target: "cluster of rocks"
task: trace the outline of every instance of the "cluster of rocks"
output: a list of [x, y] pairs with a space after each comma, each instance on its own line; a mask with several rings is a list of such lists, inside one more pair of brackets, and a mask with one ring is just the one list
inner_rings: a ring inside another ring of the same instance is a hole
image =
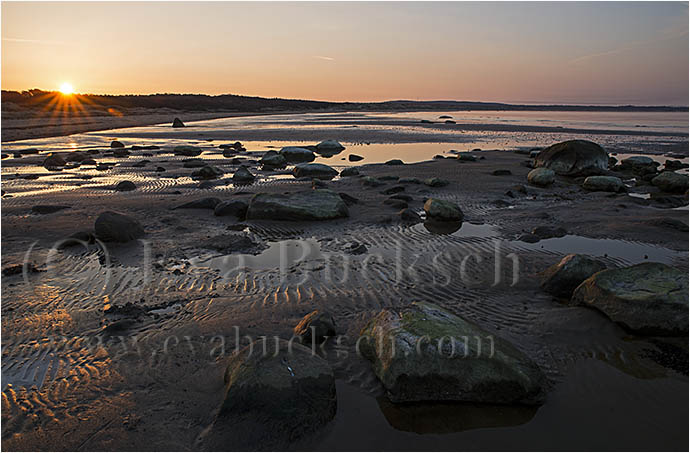
[[[400, 311], [384, 310], [374, 316], [361, 331], [357, 349], [369, 362], [391, 401], [398, 403], [427, 402], [454, 402], [538, 405], [544, 402], [548, 381], [538, 365], [508, 341], [484, 329], [475, 323], [432, 303], [415, 302]], [[291, 339], [264, 339], [255, 341], [232, 354], [228, 360], [224, 376], [225, 390], [215, 420], [202, 439], [205, 448], [220, 447], [231, 438], [246, 450], [270, 442], [271, 448], [281, 448], [322, 428], [335, 417], [337, 402], [334, 373], [329, 363], [316, 353], [337, 333], [335, 320], [329, 313], [317, 310], [305, 316], [296, 326]]]
[[673, 267], [660, 263], [650, 262], [624, 267], [608, 269], [604, 262], [583, 255], [572, 254], [564, 257], [561, 261], [542, 272], [542, 289], [557, 297], [568, 300], [573, 304], [595, 308], [630, 332], [641, 335], [670, 336], [683, 336], [688, 334], [688, 281], [687, 274]]
[[539, 187], [548, 187], [556, 181], [557, 176], [572, 177], [584, 177], [582, 188], [587, 191], [620, 193], [629, 191], [620, 174], [627, 178], [635, 178], [637, 185], [650, 184], [665, 193], [676, 194], [688, 194], [688, 176], [675, 171], [688, 166], [677, 160], [667, 160], [663, 171], [659, 171], [660, 164], [647, 156], [634, 156], [618, 161], [615, 157], [611, 156], [598, 144], [584, 140], [572, 140], [555, 144], [541, 151], [535, 151], [531, 166], [535, 168], [528, 173], [527, 179], [530, 184]]

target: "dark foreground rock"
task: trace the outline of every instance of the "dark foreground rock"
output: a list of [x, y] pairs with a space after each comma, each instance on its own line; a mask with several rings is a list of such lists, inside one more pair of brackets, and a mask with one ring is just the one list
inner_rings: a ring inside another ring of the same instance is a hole
[[244, 166], [240, 166], [236, 172], [233, 175], [232, 179], [234, 184], [249, 184], [253, 183], [256, 177]]
[[443, 200], [432, 198], [426, 200], [424, 206], [424, 210], [429, 218], [442, 221], [462, 221], [464, 216], [462, 210], [454, 203]]
[[329, 337], [333, 337], [336, 333], [335, 328], [335, 322], [332, 316], [328, 313], [316, 310], [303, 317], [294, 329], [294, 335], [304, 344], [308, 346], [314, 344], [319, 345]]
[[510, 404], [514, 403], [537, 404], [543, 401], [545, 378], [538, 366], [507, 341], [492, 335], [475, 324], [457, 316], [448, 311], [430, 303], [415, 302], [408, 308], [399, 312], [384, 310], [368, 323], [361, 333], [361, 352], [373, 365], [374, 372], [381, 381], [390, 399], [395, 402], [434, 401], [457, 401]]
[[533, 185], [541, 187], [545, 187], [551, 185], [555, 180], [555, 173], [553, 170], [546, 168], [535, 168], [528, 173], [527, 178], [528, 182]]
[[222, 201], [218, 198], [212, 197], [200, 199], [185, 203], [181, 205], [175, 207], [172, 209], [215, 209], [216, 207]]
[[66, 164], [65, 160], [61, 156], [57, 154], [50, 154], [43, 162], [43, 167], [49, 170], [58, 169], [65, 166]]
[[132, 191], [136, 189], [136, 185], [133, 182], [126, 180], [118, 183], [114, 188], [115, 191]]
[[187, 145], [182, 145], [180, 146], [175, 146], [173, 150], [173, 154], [183, 156], [194, 157], [200, 155], [202, 151], [201, 149], [195, 146]]
[[172, 125], [173, 128], [176, 128], [185, 127], [185, 126], [181, 119], [177, 118], [174, 118]]
[[643, 263], [638, 265], [598, 272], [583, 282], [573, 293], [573, 302], [592, 307], [601, 311], [612, 320], [632, 332], [644, 335], [687, 336], [688, 332], [688, 273], [660, 263]]
[[600, 174], [608, 169], [608, 155], [604, 149], [597, 144], [590, 141], [582, 140], [571, 140], [552, 145], [540, 152], [534, 160], [535, 167], [545, 167], [552, 170], [559, 175], [574, 176], [586, 176]]
[[569, 299], [572, 295], [573, 291], [585, 280], [597, 272], [606, 269], [606, 265], [602, 262], [584, 255], [574, 254], [570, 254], [563, 258], [559, 263], [555, 264], [542, 272], [542, 280], [541, 287], [547, 292], [555, 296]]
[[124, 243], [144, 236], [144, 231], [139, 222], [126, 215], [110, 211], [107, 211], [100, 214], [95, 223], [95, 234], [98, 239], [105, 242], [117, 242]]
[[260, 193], [253, 196], [250, 200], [247, 212], [247, 219], [284, 220], [288, 221], [311, 220], [327, 220], [345, 217], [349, 215], [347, 206], [339, 194], [327, 189], [317, 189], [286, 194]]
[[214, 209], [214, 216], [235, 216], [241, 219], [245, 217], [248, 205], [244, 201], [238, 200], [233, 200], [229, 201], [224, 201], [217, 204]]
[[280, 150], [279, 154], [283, 156], [288, 162], [295, 163], [299, 163], [312, 162], [315, 158], [314, 152], [306, 148], [296, 147], [285, 147]]
[[584, 181], [582, 185], [584, 189], [589, 191], [618, 192], [625, 192], [626, 188], [621, 179], [616, 177], [608, 176], [589, 176]]
[[[323, 427], [335, 416], [337, 405], [334, 375], [328, 363], [323, 359], [312, 354], [312, 350], [295, 342], [269, 339], [264, 346], [263, 340], [256, 341], [233, 355], [230, 360], [225, 375], [225, 396], [213, 425], [203, 442], [204, 449], [215, 450], [285, 450], [287, 446], [302, 437]], [[265, 346], [268, 353], [263, 353]]]
[[688, 177], [689, 176], [669, 171], [665, 171], [660, 174], [651, 180], [652, 184], [661, 190], [668, 193], [685, 193], [688, 189]]

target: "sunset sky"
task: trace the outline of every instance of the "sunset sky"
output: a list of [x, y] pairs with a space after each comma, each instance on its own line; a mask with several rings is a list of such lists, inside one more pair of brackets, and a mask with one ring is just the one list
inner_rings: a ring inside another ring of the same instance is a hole
[[16, 90], [35, 88], [55, 90], [67, 82], [79, 93], [227, 93], [276, 97], [362, 101], [405, 99], [562, 103], [688, 105], [688, 3], [333, 3], [190, 3], [183, 2], [131, 3], [2, 3], [2, 89]]

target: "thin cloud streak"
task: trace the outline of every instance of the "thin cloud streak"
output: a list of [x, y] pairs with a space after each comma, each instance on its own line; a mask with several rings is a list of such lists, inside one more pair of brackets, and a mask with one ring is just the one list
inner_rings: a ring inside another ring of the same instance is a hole
[[316, 55], [312, 57], [315, 58], [324, 60], [329, 61], [335, 61], [335, 58], [330, 57], [326, 56], [320, 56]]
[[2, 41], [10, 42], [23, 43], [39, 44], [54, 45], [66, 45], [67, 43], [60, 41], [42, 40], [28, 39], [20, 38], [2, 37]]

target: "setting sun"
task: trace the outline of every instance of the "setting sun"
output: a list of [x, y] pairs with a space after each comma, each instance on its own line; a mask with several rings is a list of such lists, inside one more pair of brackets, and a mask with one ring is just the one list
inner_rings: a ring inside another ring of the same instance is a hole
[[72, 85], [66, 82], [60, 86], [60, 92], [65, 95], [69, 95], [73, 93], [74, 91]]

